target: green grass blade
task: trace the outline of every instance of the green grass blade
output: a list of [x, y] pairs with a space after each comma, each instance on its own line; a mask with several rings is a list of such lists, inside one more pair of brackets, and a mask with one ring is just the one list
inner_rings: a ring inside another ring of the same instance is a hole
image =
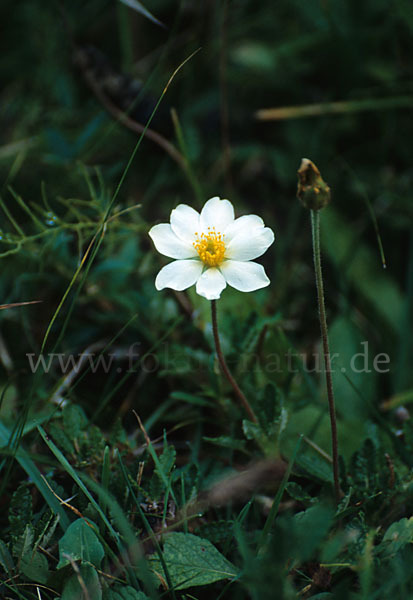
[[[59, 516], [59, 523], [63, 530], [65, 531], [69, 525], [70, 521], [60, 503], [46, 484], [40, 472], [25, 450], [20, 445], [15, 454], [15, 458], [30, 478], [52, 511]], [[7, 428], [0, 421], [0, 446], [8, 446], [11, 434]]]
[[97, 511], [113, 538], [118, 542], [119, 540], [119, 536], [110, 523], [99, 505], [93, 497], [76, 472], [59, 449], [50, 438], [49, 439], [42, 427], [38, 426], [37, 428], [39, 432], [46, 444], [55, 456], [63, 468], [75, 482], [86, 496]]

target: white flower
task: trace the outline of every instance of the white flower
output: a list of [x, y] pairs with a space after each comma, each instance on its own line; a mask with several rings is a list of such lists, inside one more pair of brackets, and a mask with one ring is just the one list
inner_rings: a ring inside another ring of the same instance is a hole
[[188, 205], [180, 204], [171, 212], [170, 223], [156, 225], [148, 232], [156, 248], [161, 254], [176, 260], [163, 267], [156, 277], [155, 286], [158, 291], [168, 287], [178, 291], [184, 290], [195, 284], [197, 293], [209, 300], [218, 299], [227, 284], [240, 291], [249, 292], [268, 286], [270, 282], [263, 267], [259, 264], [251, 261], [263, 254], [274, 241], [274, 232], [264, 225], [263, 219], [255, 215], [246, 215], [235, 219], [233, 206], [229, 201], [214, 197], [206, 202], [200, 214]]

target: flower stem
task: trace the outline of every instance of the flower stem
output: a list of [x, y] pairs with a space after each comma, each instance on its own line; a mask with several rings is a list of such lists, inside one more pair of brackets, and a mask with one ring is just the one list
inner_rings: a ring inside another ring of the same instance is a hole
[[253, 422], [257, 422], [257, 418], [246, 397], [241, 390], [231, 373], [227, 365], [221, 348], [218, 330], [216, 300], [211, 300], [211, 311], [213, 332], [217, 356], [222, 370], [248, 414], [249, 419]]
[[312, 234], [314, 265], [317, 291], [321, 335], [322, 339], [328, 401], [330, 417], [332, 446], [333, 470], [335, 497], [338, 505], [341, 495], [339, 480], [338, 447], [336, 416], [333, 388], [327, 324], [324, 299], [324, 292], [321, 265], [320, 234], [320, 215], [318, 210], [311, 210], [311, 216]]

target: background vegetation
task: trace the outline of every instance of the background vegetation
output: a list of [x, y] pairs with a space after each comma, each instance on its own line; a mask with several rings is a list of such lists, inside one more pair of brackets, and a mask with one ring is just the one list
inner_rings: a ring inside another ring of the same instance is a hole
[[[39, 300], [42, 303], [0, 310], [0, 471], [0, 597], [9, 598], [140, 600], [147, 598], [309, 598], [407, 598], [413, 594], [411, 501], [413, 441], [408, 409], [413, 398], [412, 343], [413, 243], [411, 228], [412, 206], [413, 73], [412, 56], [413, 9], [407, 0], [351, 0], [182, 2], [162, 0], [140, 3], [99, 0], [42, 3], [2, 0], [1, 17], [0, 210], [1, 304]], [[258, 213], [276, 233], [276, 242], [261, 260], [272, 282], [269, 288], [248, 295], [227, 288], [218, 304], [222, 344], [233, 373], [259, 416], [259, 425], [249, 423], [219, 371], [214, 354], [208, 302], [194, 293], [156, 292], [153, 281], [164, 260], [153, 250], [146, 231], [157, 222], [167, 222], [172, 208], [183, 202], [198, 209], [213, 195], [231, 198], [237, 214]], [[319, 340], [309, 215], [295, 197], [297, 169], [303, 156], [313, 159], [332, 188], [332, 204], [321, 213], [324, 275], [332, 352], [338, 353], [334, 378], [337, 405], [343, 498], [338, 509], [333, 504], [329, 425], [323, 374], [316, 371]], [[79, 362], [86, 352], [114, 360], [109, 368]], [[162, 139], [140, 139], [139, 127], [154, 115], [150, 126]], [[373, 370], [373, 358], [382, 352], [389, 356], [388, 372]], [[284, 108], [270, 120], [262, 120], [261, 108]], [[42, 352], [51, 368], [30, 368]], [[162, 97], [172, 73], [196, 51], [175, 76]]]

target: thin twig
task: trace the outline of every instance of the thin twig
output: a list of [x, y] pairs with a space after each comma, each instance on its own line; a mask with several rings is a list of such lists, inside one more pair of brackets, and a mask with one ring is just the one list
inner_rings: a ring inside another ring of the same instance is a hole
[[257, 422], [257, 418], [246, 397], [241, 390], [231, 373], [227, 365], [221, 348], [218, 330], [217, 315], [216, 300], [212, 300], [211, 305], [212, 325], [215, 344], [217, 354], [220, 365], [225, 375], [245, 409], [251, 421], [255, 423]]

